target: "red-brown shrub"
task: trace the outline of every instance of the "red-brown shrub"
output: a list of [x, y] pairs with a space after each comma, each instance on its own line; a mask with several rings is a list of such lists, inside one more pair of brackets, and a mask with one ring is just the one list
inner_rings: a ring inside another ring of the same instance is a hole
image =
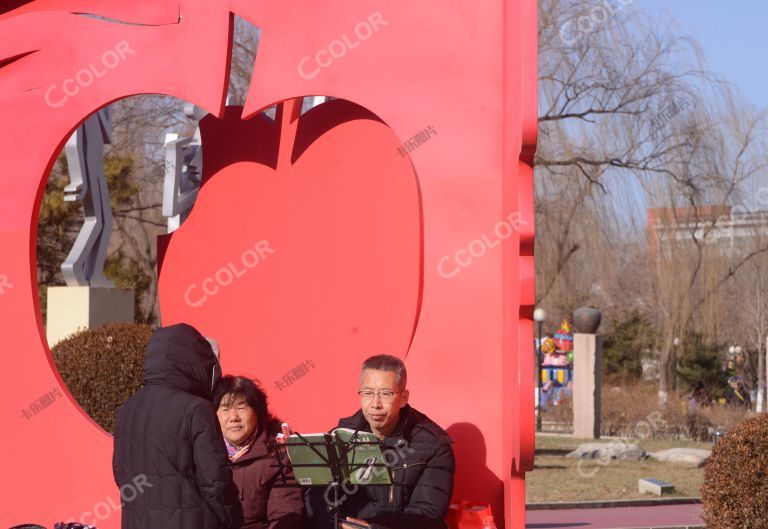
[[118, 407], [141, 387], [143, 379], [143, 363], [144, 351], [153, 332], [151, 326], [136, 324], [112, 324], [103, 327], [80, 332], [58, 343], [52, 350], [54, 360], [62, 377], [73, 396], [90, 417], [106, 430], [112, 433]]
[[702, 488], [703, 516], [710, 529], [763, 529], [768, 527], [768, 484], [765, 479], [768, 474], [768, 415], [760, 415], [737, 425], [722, 439], [717, 443], [705, 468], [704, 484]]

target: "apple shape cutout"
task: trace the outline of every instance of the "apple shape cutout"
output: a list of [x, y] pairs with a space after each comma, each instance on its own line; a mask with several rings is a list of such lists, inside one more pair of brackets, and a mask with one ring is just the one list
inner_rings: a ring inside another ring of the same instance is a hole
[[240, 108], [229, 107], [223, 121], [210, 116], [201, 121], [203, 144], [203, 182], [195, 206], [180, 229], [162, 239], [159, 287], [163, 325], [188, 322], [220, 342], [224, 372], [258, 379], [269, 395], [272, 407], [285, 420], [306, 431], [331, 428], [338, 417], [355, 412], [360, 364], [368, 356], [384, 353], [406, 358], [418, 319], [422, 288], [422, 216], [419, 183], [409, 159], [398, 155], [399, 140], [388, 126], [364, 108], [344, 100], [333, 100], [300, 115], [301, 98], [279, 104], [274, 122], [262, 113], [249, 120], [240, 120]]

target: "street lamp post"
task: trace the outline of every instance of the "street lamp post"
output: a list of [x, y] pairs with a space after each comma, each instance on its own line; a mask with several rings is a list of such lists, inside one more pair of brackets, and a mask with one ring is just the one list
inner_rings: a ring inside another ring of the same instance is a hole
[[737, 345], [738, 346], [730, 346], [728, 350], [729, 356], [729, 362], [733, 367], [734, 375], [739, 375], [739, 357], [742, 355], [743, 351], [742, 347]]
[[728, 361], [727, 365], [729, 372], [732, 368], [735, 373], [735, 365], [736, 367], [735, 359], [736, 351], [736, 347], [732, 345], [728, 349]]
[[761, 413], [764, 411], [765, 399], [765, 358], [758, 347], [758, 382], [757, 395], [756, 412]]
[[[737, 345], [735, 346], [730, 346], [728, 350], [729, 362], [729, 370], [732, 365], [732, 375], [738, 377], [741, 382], [744, 374], [743, 369], [739, 367], [744, 360], [743, 355], [747, 352], [741, 346]], [[764, 394], [761, 394], [762, 386], [763, 388], [761, 379], [762, 375], [762, 365], [758, 365], [758, 384], [756, 410], [757, 412], [761, 412], [764, 407]]]
[[541, 433], [542, 425], [541, 400], [541, 365], [542, 361], [541, 357], [542, 333], [542, 327], [546, 317], [545, 309], [539, 308], [534, 311], [533, 316], [534, 321], [537, 323], [537, 333], [538, 337], [536, 351], [536, 360], [535, 364], [536, 368], [536, 393], [537, 397], [536, 404], [536, 431]]

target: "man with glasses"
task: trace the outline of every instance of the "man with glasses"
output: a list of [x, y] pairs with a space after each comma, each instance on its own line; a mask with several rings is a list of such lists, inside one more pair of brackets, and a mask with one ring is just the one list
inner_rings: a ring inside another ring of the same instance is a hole
[[[426, 416], [410, 406], [405, 364], [398, 358], [387, 355], [378, 355], [367, 359], [362, 366], [359, 391], [361, 408], [355, 415], [339, 420], [338, 427], [373, 433], [383, 444], [384, 458], [392, 474], [393, 484], [352, 487], [352, 492], [346, 489], [339, 508], [342, 529], [356, 529], [362, 527], [377, 529], [446, 529], [444, 518], [448, 511], [452, 494], [455, 469], [454, 455], [448, 434]], [[328, 509], [328, 495], [316, 490], [309, 494], [307, 503], [312, 527], [318, 529], [332, 527]]]

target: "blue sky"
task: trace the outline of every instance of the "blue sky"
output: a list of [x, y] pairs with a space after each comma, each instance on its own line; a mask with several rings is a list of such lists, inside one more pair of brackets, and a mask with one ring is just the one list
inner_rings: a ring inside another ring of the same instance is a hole
[[707, 59], [708, 69], [736, 85], [745, 96], [761, 109], [768, 108], [768, 2], [755, 0], [735, 0], [729, 3], [718, 0], [635, 0], [636, 6], [653, 14], [666, 11], [676, 19], [682, 33], [693, 36], [701, 46]]

